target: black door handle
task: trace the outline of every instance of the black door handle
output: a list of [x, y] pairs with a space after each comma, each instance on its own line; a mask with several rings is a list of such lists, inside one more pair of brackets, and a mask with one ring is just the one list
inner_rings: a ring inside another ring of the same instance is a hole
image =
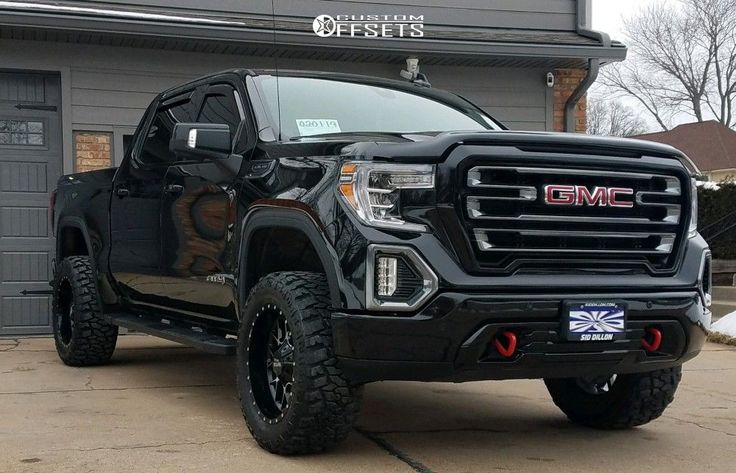
[[181, 185], [175, 184], [169, 184], [164, 187], [164, 192], [171, 194], [177, 195], [182, 193], [184, 189], [185, 188]]
[[129, 191], [127, 188], [120, 186], [116, 188], [115, 192], [117, 196], [121, 198], [125, 197], [129, 195]]

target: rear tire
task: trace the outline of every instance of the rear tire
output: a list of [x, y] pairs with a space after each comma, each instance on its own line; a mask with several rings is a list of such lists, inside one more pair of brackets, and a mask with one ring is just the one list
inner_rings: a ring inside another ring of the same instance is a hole
[[626, 429], [645, 424], [659, 417], [673, 400], [678, 385], [681, 379], [681, 366], [648, 372], [620, 375], [616, 377], [614, 382], [604, 389], [598, 389], [597, 385], [605, 388], [605, 384], [598, 385], [577, 378], [559, 379], [545, 379], [545, 383], [555, 404], [563, 411], [572, 422], [597, 429]]
[[104, 320], [98, 294], [96, 274], [90, 258], [86, 256], [72, 256], [64, 259], [59, 266], [53, 294], [53, 324], [55, 343], [58, 355], [65, 364], [72, 366], [87, 366], [103, 364], [109, 361], [114, 351], [118, 334], [118, 327]]
[[246, 303], [238, 339], [238, 390], [243, 414], [249, 430], [260, 446], [270, 452], [285, 455], [313, 453], [323, 451], [336, 445], [348, 435], [359, 413], [362, 390], [359, 386], [352, 385], [339, 368], [334, 354], [330, 321], [330, 300], [325, 275], [306, 272], [281, 272], [270, 274], [261, 279], [252, 290]]

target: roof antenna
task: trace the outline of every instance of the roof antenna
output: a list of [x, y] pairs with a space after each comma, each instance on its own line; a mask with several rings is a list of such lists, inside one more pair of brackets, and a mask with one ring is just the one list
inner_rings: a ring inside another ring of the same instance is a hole
[[272, 8], [272, 19], [273, 35], [274, 57], [276, 76], [277, 108], [278, 140], [279, 141], [283, 140], [282, 139], [281, 112], [279, 78], [279, 67], [278, 62], [277, 41], [276, 24], [275, 9], [275, 0], [271, 0]]
[[431, 86], [430, 82], [425, 74], [419, 72], [419, 59], [416, 57], [408, 57], [406, 60], [406, 69], [400, 72], [401, 77], [402, 77], [416, 85], [430, 88]]

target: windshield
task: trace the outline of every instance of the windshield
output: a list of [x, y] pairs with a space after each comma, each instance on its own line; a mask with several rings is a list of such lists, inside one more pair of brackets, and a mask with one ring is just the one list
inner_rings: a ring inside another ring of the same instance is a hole
[[425, 133], [449, 131], [477, 131], [498, 128], [488, 116], [468, 105], [466, 110], [460, 110], [433, 98], [386, 87], [327, 79], [296, 77], [279, 77], [278, 84], [275, 76], [258, 76], [257, 79], [273, 123], [281, 129], [281, 140], [318, 135], [357, 132], [402, 133]]

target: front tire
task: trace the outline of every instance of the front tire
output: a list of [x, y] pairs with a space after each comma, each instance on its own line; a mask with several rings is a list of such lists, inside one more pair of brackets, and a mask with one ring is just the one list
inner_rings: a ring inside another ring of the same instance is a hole
[[72, 366], [87, 366], [103, 364], [109, 361], [114, 351], [118, 334], [118, 327], [105, 321], [103, 317], [97, 287], [96, 272], [89, 257], [85, 256], [74, 256], [63, 259], [59, 267], [54, 287], [53, 308], [53, 323], [55, 343], [58, 355], [65, 364]]
[[352, 385], [339, 368], [334, 354], [330, 321], [330, 301], [325, 275], [306, 272], [281, 272], [267, 275], [256, 284], [246, 302], [238, 338], [238, 390], [243, 414], [248, 428], [260, 446], [270, 452], [284, 455], [314, 453], [326, 450], [336, 445], [348, 435], [359, 413], [362, 390], [359, 386]]
[[676, 390], [681, 378], [681, 366], [648, 372], [628, 374], [598, 379], [569, 378], [565, 379], [545, 379], [545, 383], [554, 402], [567, 416], [574, 423], [598, 429], [626, 429], [645, 424], [661, 416], [669, 404], [673, 401]]

